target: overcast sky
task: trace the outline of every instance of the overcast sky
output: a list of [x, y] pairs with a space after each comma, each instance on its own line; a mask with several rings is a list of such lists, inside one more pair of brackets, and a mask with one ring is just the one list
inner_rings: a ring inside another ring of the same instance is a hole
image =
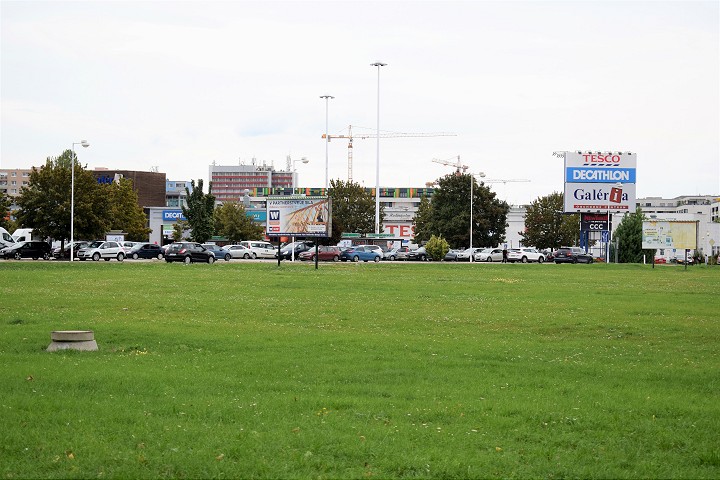
[[[450, 132], [457, 136], [380, 139], [380, 186], [420, 187], [454, 170], [431, 159], [456, 160], [491, 179], [532, 181], [491, 184], [501, 198], [518, 205], [563, 188], [563, 163], [551, 153], [562, 150], [629, 151], [638, 153], [637, 196], [720, 195], [720, 2], [584, 1], [273, 2], [269, 1], [184, 2], [111, 1], [1, 1], [1, 168], [29, 168], [87, 138], [91, 146], [76, 153], [86, 166], [149, 171], [155, 165], [172, 180], [208, 179], [209, 164], [236, 165], [253, 161], [285, 169], [286, 159], [309, 158], [309, 163], [294, 162], [302, 187], [324, 186], [325, 178], [325, 95], [335, 96], [329, 103], [329, 134], [347, 134], [347, 126], [372, 137], [354, 140], [353, 180], [375, 187], [378, 69], [369, 64], [380, 61], [388, 64], [380, 69], [380, 130], [387, 132], [433, 133]], [[329, 143], [329, 178], [347, 179], [348, 141], [337, 139]]]

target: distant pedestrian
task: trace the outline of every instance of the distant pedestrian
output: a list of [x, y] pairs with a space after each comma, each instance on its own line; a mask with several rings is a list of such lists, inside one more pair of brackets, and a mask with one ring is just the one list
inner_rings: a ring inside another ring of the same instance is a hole
[[503, 248], [502, 255], [502, 263], [507, 263], [507, 260], [508, 252], [507, 248]]

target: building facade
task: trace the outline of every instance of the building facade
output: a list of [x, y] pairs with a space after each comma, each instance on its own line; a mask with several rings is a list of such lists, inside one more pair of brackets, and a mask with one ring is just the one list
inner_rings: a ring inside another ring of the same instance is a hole
[[31, 169], [0, 169], [0, 193], [4, 193], [13, 198], [18, 196], [22, 187], [29, 184]]
[[271, 166], [243, 165], [229, 166], [211, 165], [209, 171], [210, 193], [215, 196], [217, 202], [222, 203], [230, 201], [239, 202], [252, 191], [260, 189], [293, 189], [297, 183], [297, 172], [291, 171], [289, 167], [285, 170], [276, 170]]

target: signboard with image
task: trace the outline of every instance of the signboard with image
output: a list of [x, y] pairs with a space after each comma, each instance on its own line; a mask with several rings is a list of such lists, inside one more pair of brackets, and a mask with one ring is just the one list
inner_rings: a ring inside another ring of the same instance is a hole
[[331, 203], [328, 196], [312, 196], [290, 197], [267, 197], [266, 232], [268, 236], [327, 237], [331, 235]]

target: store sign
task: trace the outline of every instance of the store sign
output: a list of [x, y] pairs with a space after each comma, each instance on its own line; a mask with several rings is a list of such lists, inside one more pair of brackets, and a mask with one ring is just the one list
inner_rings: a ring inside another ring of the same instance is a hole
[[162, 210], [162, 220], [165, 221], [179, 221], [177, 220], [187, 221], [187, 218], [183, 215], [182, 210]]
[[586, 152], [565, 152], [564, 195], [564, 211], [568, 213], [591, 212], [634, 212], [636, 203], [636, 175], [637, 155], [632, 153], [607, 154]]
[[586, 213], [581, 213], [581, 230], [586, 231], [608, 231], [608, 214]]

